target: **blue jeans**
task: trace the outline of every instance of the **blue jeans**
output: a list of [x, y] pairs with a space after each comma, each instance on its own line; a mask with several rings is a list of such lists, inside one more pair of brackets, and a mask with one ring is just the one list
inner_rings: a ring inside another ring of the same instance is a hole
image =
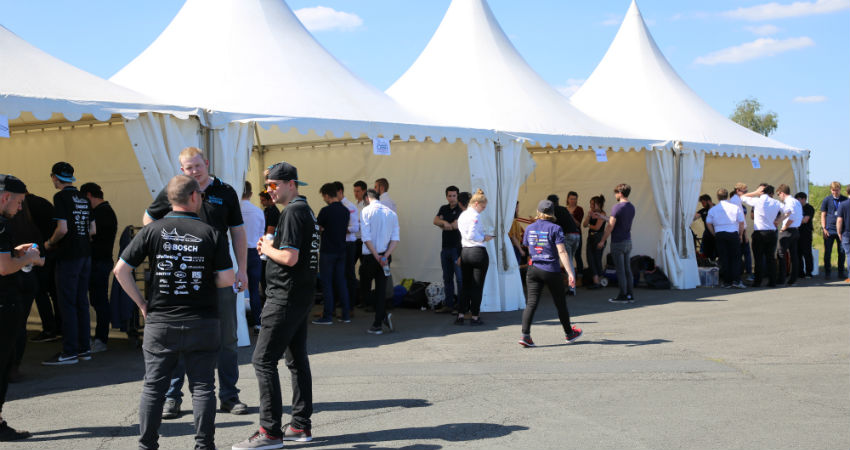
[[262, 307], [260, 293], [260, 281], [263, 275], [262, 270], [262, 262], [257, 252], [249, 248], [247, 258], [248, 289], [250, 298], [251, 313], [254, 320], [253, 325], [260, 325], [260, 312]]
[[[845, 254], [845, 255], [850, 254], [850, 234], [845, 233], [842, 237], [841, 246]], [[847, 272], [846, 272], [850, 277], [850, 258], [846, 258]]]
[[630, 254], [632, 248], [632, 244], [631, 240], [627, 240], [615, 243], [612, 241], [610, 250], [616, 269], [620, 296], [633, 295], [633, 287], [634, 279], [631, 271]]
[[576, 255], [581, 243], [581, 236], [578, 234], [565, 234], [565, 240], [564, 244], [577, 277], [579, 276], [578, 272], [577, 272], [575, 259]]
[[333, 319], [334, 306], [335, 300], [335, 290], [339, 297], [339, 302], [342, 308], [342, 315], [344, 320], [349, 320], [349, 308], [348, 285], [345, 273], [346, 253], [325, 253], [320, 253], [320, 278], [322, 283], [324, 304], [323, 319]]
[[139, 448], [144, 449], [157, 449], [163, 408], [171, 374], [181, 360], [185, 358], [192, 397], [192, 407], [196, 434], [195, 441], [195, 449], [214, 449], [215, 415], [216, 414], [214, 373], [219, 345], [220, 326], [217, 319], [199, 319], [175, 322], [146, 323], [144, 332], [143, 351], [145, 366], [145, 378], [139, 406], [139, 423], [140, 431]]
[[61, 310], [63, 337], [63, 354], [68, 355], [76, 355], [90, 350], [90, 337], [91, 331], [90, 322], [89, 301], [87, 297], [91, 267], [91, 257], [57, 260], [55, 272], [57, 294]]
[[[239, 389], [235, 386], [239, 378], [238, 365], [237, 342], [236, 326], [237, 327], [235, 307], [236, 295], [231, 287], [217, 288], [218, 309], [220, 330], [220, 344], [218, 352], [217, 368], [219, 379], [219, 399], [223, 401], [233, 401], [238, 400]], [[186, 367], [183, 358], [179, 358], [171, 373], [172, 379], [166, 395], [167, 398], [181, 399]]]
[[89, 299], [96, 315], [96, 328], [94, 337], [104, 343], [107, 343], [110, 326], [111, 310], [110, 310], [108, 294], [109, 276], [113, 267], [113, 263], [111, 259], [92, 259], [91, 268], [91, 274], [89, 282]]
[[[455, 308], [455, 292], [462, 292], [462, 275], [461, 266], [456, 263], [460, 255], [460, 248], [442, 248], [440, 256], [445, 292], [445, 305], [451, 308]], [[457, 291], [455, 291], [455, 278], [457, 282]]]

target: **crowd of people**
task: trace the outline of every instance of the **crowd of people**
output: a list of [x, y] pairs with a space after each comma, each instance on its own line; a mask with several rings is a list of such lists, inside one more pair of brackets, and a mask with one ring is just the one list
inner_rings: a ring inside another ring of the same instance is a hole
[[[808, 202], [807, 193], [799, 192], [792, 196], [789, 185], [781, 184], [777, 187], [764, 183], [750, 193], [746, 184], [738, 182], [731, 191], [721, 188], [716, 192], [717, 204], [706, 193], [699, 198], [702, 208], [695, 214], [695, 220], [701, 218], [705, 225], [700, 249], [703, 256], [718, 263], [723, 288], [745, 288], [745, 276], [751, 273], [750, 287], [758, 287], [765, 283], [769, 287], [794, 285], [799, 279], [812, 277], [816, 262], [812, 255], [815, 209]], [[850, 249], [850, 233], [847, 197], [841, 194], [841, 183], [833, 182], [830, 186], [830, 195], [823, 199], [820, 206], [820, 222], [824, 239], [824, 278], [828, 280], [832, 276], [831, 256], [833, 244], [838, 243], [838, 279], [844, 279], [850, 268], [845, 267], [846, 254]], [[754, 230], [748, 237], [746, 216], [749, 212]]]
[[[251, 202], [254, 187], [246, 181], [241, 200], [231, 186], [209, 173], [209, 164], [201, 150], [189, 146], [178, 155], [181, 175], [174, 176], [143, 213], [144, 227], [123, 246], [118, 262], [112, 261], [118, 222], [100, 186], [91, 182], [75, 188], [74, 168], [67, 162], [54, 163], [50, 176], [57, 191], [52, 202], [29, 193], [23, 181], [9, 174], [0, 177], [0, 441], [24, 440], [30, 434], [10, 427], [1, 414], [10, 379], [14, 379], [27, 342], [26, 322], [35, 301], [43, 329], [28, 340], [38, 342], [62, 341], [60, 350], [43, 365], [70, 366], [107, 350], [111, 322], [108, 292], [109, 272], [144, 320], [143, 354], [146, 372], [139, 407], [140, 449], [158, 448], [160, 421], [180, 417], [184, 379], [188, 379], [194, 417], [196, 448], [214, 448], [216, 409], [238, 415], [248, 414], [248, 406], [239, 399], [236, 327], [238, 293], [248, 290], [250, 309], [249, 322], [257, 336], [252, 359], [260, 395], [258, 431], [232, 449], [281, 448], [284, 441], [311, 441], [312, 380], [307, 349], [307, 331], [318, 285], [322, 291], [322, 311], [311, 323], [322, 326], [350, 322], [356, 305], [375, 309], [367, 334], [379, 335], [395, 329], [392, 313], [387, 312], [387, 283], [391, 281], [392, 256], [400, 241], [399, 218], [385, 178], [376, 179], [371, 190], [363, 180], [353, 183], [354, 200], [347, 199], [342, 182], [324, 183], [318, 190], [325, 204], [316, 215], [299, 188], [306, 186], [295, 167], [283, 161], [266, 169], [260, 209]], [[516, 219], [509, 233], [519, 265], [523, 267], [526, 298], [518, 344], [534, 348], [531, 328], [544, 286], [552, 296], [568, 344], [580, 338], [584, 331], [572, 325], [566, 297], [575, 295], [578, 276], [586, 271], [589, 290], [603, 286], [603, 250], [609, 243], [619, 291], [609, 302], [623, 304], [635, 302], [631, 269], [632, 227], [636, 212], [629, 184], [618, 184], [612, 192], [617, 203], [606, 213], [604, 195], [591, 197], [587, 212], [578, 205], [578, 194], [571, 191], [562, 207], [556, 194], [538, 202], [536, 216], [523, 228]], [[811, 242], [813, 209], [802, 192], [792, 198], [788, 185], [762, 185], [751, 193], [739, 182], [731, 194], [723, 188], [717, 191], [717, 205], [703, 195], [699, 214], [706, 224], [702, 250], [717, 257], [725, 286], [741, 287], [750, 244], [755, 268], [752, 285], [788, 283], [812, 273]], [[437, 312], [451, 314], [455, 325], [482, 326], [481, 305], [489, 263], [487, 245], [497, 235], [482, 217], [489, 200], [481, 189], [469, 194], [452, 185], [445, 189], [446, 200], [432, 221], [442, 232], [440, 255], [445, 297]], [[850, 204], [833, 182], [831, 195], [821, 203], [821, 219], [826, 245], [824, 272], [830, 277], [829, 253], [836, 240], [840, 245], [838, 274], [844, 278], [845, 253], [850, 250]], [[278, 361], [283, 358], [292, 378], [291, 420], [284, 424]], [[150, 275], [144, 295], [140, 289], [133, 271], [147, 260]], [[749, 207], [755, 229], [748, 240], [745, 217]], [[95, 310], [96, 326], [92, 336], [89, 306]], [[218, 402], [215, 390], [215, 370], [218, 374]]]

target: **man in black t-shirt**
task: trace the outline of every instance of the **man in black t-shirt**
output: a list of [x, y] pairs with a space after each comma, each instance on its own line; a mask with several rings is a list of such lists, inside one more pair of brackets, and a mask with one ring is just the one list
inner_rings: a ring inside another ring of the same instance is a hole
[[[172, 210], [165, 217], [143, 228], [124, 250], [114, 270], [115, 276], [124, 290], [138, 306], [145, 321], [143, 351], [145, 362], [145, 379], [139, 408], [140, 448], [157, 448], [164, 403], [171, 375], [181, 356], [186, 360], [186, 370], [193, 399], [193, 412], [196, 429], [195, 448], [214, 449], [215, 407], [214, 371], [220, 346], [220, 331], [216, 288], [230, 288], [235, 279], [225, 236], [200, 220], [198, 213], [203, 201], [197, 180], [184, 175], [177, 175], [167, 184], [166, 191]], [[152, 274], [150, 299], [145, 302], [131, 272], [147, 258]]]
[[[36, 266], [33, 270], [38, 281], [38, 289], [35, 301], [42, 324], [42, 331], [30, 339], [31, 342], [45, 342], [58, 340], [61, 333], [61, 311], [56, 293], [55, 280], [55, 259], [54, 255], [47, 253], [44, 266]], [[53, 235], [56, 225], [53, 205], [48, 199], [27, 192], [25, 199], [32, 219], [42, 239], [46, 239]]]
[[[440, 207], [432, 223], [442, 230], [442, 244], [440, 257], [445, 293], [445, 305], [436, 311], [440, 313], [451, 313], [457, 315], [456, 300], [455, 292], [462, 292], [462, 275], [460, 266], [456, 263], [460, 255], [461, 247], [461, 236], [457, 226], [457, 220], [462, 211], [458, 203], [459, 188], [453, 185], [446, 188], [445, 193], [448, 203]], [[455, 290], [455, 279], [457, 283], [457, 290]]]
[[87, 296], [91, 266], [91, 255], [90, 236], [96, 233], [96, 224], [91, 215], [91, 206], [87, 198], [72, 185], [75, 180], [73, 167], [68, 162], [57, 162], [52, 169], [51, 178], [55, 188], [59, 190], [53, 197], [56, 226], [52, 236], [45, 241], [45, 250], [55, 251], [56, 257], [55, 273], [57, 294], [62, 312], [63, 345], [60, 353], [42, 363], [49, 366], [74, 364], [81, 360], [91, 360], [90, 341], [91, 337], [89, 303]]
[[107, 346], [111, 315], [108, 294], [109, 275], [113, 266], [112, 258], [114, 243], [118, 227], [116, 215], [109, 202], [104, 200], [102, 188], [94, 182], [81, 185], [80, 192], [91, 202], [93, 219], [98, 224], [97, 232], [93, 237], [91, 243], [92, 253], [91, 274], [89, 282], [89, 294], [90, 302], [96, 313], [96, 325], [95, 334], [91, 348], [92, 354], [107, 350]]
[[701, 239], [701, 246], [700, 251], [707, 259], [715, 259], [717, 255], [715, 236], [708, 229], [706, 225], [706, 218], [710, 209], [715, 206], [711, 197], [707, 194], [703, 194], [698, 198], [701, 207], [694, 216], [694, 220], [701, 219], [703, 223], [704, 229]]
[[323, 316], [311, 322], [320, 325], [332, 325], [336, 299], [342, 308], [342, 320], [345, 324], [350, 322], [350, 316], [348, 290], [345, 272], [346, 255], [346, 238], [350, 217], [350, 212], [338, 198], [338, 189], [334, 183], [326, 183], [320, 188], [320, 193], [327, 205], [321, 209], [317, 218], [317, 222], [321, 230], [320, 259], [320, 275], [324, 305]]
[[[312, 379], [307, 350], [307, 338], [308, 318], [313, 302], [319, 255], [319, 225], [305, 198], [298, 193], [298, 186], [307, 184], [298, 180], [297, 169], [284, 161], [271, 167], [266, 176], [268, 191], [276, 203], [285, 205], [272, 240], [264, 239], [257, 243], [257, 250], [268, 258], [266, 273], [267, 283], [267, 298], [261, 321], [261, 328], [252, 359], [260, 392], [260, 429], [246, 440], [233, 446], [233, 450], [263, 448], [282, 448], [284, 440], [311, 441], [311, 416], [313, 411], [312, 390]], [[288, 425], [282, 425], [282, 397], [277, 363], [284, 355], [292, 377], [292, 419]]]
[[[222, 410], [238, 415], [247, 413], [247, 405], [241, 402], [238, 395], [240, 390], [236, 387], [239, 376], [237, 354], [236, 290], [241, 293], [248, 287], [247, 270], [247, 250], [246, 237], [240, 205], [240, 200], [235, 190], [229, 185], [209, 174], [209, 161], [204, 158], [201, 150], [194, 147], [187, 147], [180, 153], [179, 160], [183, 174], [190, 176], [198, 182], [202, 191], [203, 201], [199, 215], [201, 220], [214, 228], [223, 236], [230, 232], [233, 250], [237, 263], [236, 282], [233, 288], [227, 287], [220, 287], [216, 293], [219, 304], [219, 319], [221, 327], [221, 347], [217, 369], [219, 377], [219, 396]], [[170, 419], [179, 417], [182, 400], [182, 388], [185, 368], [181, 361], [176, 367], [168, 393], [163, 418]], [[165, 216], [172, 209], [164, 189], [145, 212], [142, 222], [146, 225]]]
[[813, 218], [815, 214], [814, 208], [811, 204], [807, 203], [807, 194], [804, 192], [798, 192], [795, 196], [802, 206], [803, 216], [799, 229], [798, 252], [798, 265], [800, 269], [798, 276], [802, 278], [806, 277], [811, 278], [814, 264], [812, 252], [813, 232]]
[[18, 305], [21, 299], [18, 282], [18, 273], [24, 266], [43, 263], [38, 250], [33, 248], [31, 243], [12, 246], [13, 239], [8, 221], [19, 212], [26, 192], [26, 187], [22, 181], [13, 176], [0, 174], [0, 442], [14, 441], [31, 437], [29, 432], [16, 430], [8, 426], [2, 415], [2, 409], [5, 402], [9, 381], [8, 377], [15, 358], [15, 341], [19, 326]]
[[280, 212], [271, 197], [269, 193], [264, 190], [259, 194], [261, 205], [262, 205], [265, 219], [265, 234], [273, 234], [275, 228], [279, 220]]
[[[555, 223], [561, 227], [565, 237], [564, 245], [571, 260], [574, 264], [575, 254], [581, 242], [581, 231], [573, 216], [566, 207], [560, 206], [557, 194], [551, 194], [546, 198], [554, 204], [554, 210], [556, 221]], [[568, 287], [567, 295], [576, 295], [575, 287]]]

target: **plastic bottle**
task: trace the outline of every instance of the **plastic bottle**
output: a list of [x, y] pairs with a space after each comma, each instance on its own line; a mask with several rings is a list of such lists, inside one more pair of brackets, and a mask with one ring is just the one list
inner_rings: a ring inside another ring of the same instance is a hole
[[[266, 234], [264, 237], [265, 240], [272, 240], [274, 239], [274, 235], [272, 234]], [[266, 261], [268, 260], [268, 256], [265, 254], [261, 254], [260, 257], [261, 260]]]
[[[384, 274], [386, 277], [390, 277], [391, 276], [391, 272], [389, 264], [387, 262], [387, 264], [383, 266], [383, 270]], [[381, 259], [385, 259], [387, 258], [383, 258]]]
[[[24, 266], [21, 268], [21, 271], [28, 273], [33, 269], [33, 264], [29, 264]], [[35, 243], [32, 245], [32, 249], [36, 249], [37, 251], [38, 247]]]

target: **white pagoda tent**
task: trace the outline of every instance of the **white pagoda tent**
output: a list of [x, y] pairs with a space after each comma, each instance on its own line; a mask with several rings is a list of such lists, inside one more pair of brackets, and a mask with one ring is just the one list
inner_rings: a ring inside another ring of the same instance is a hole
[[636, 3], [632, 1], [625, 18], [605, 56], [571, 100], [578, 109], [601, 122], [618, 127], [637, 137], [668, 141], [671, 152], [654, 152], [655, 157], [647, 160], [647, 170], [652, 176], [652, 189], [663, 231], [658, 246], [659, 263], [676, 283], [687, 288], [695, 286], [698, 282], [693, 243], [689, 229], [700, 193], [713, 194], [720, 187], [730, 188], [736, 181], [744, 181], [752, 185], [764, 181], [776, 184], [787, 183], [796, 191], [808, 191], [808, 151], [797, 149], [746, 129], [715, 111], [685, 84], [663, 55], [649, 32]]

